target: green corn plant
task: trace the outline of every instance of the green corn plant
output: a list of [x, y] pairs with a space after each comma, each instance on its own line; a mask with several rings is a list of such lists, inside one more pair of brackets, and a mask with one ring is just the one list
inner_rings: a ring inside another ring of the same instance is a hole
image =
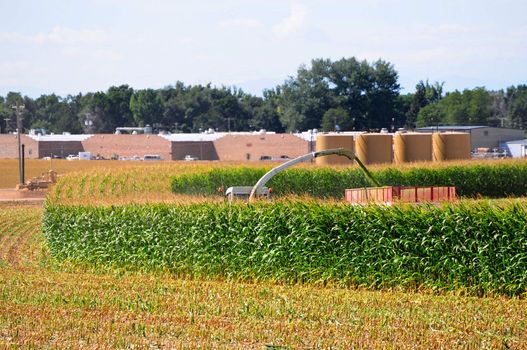
[[414, 288], [421, 286], [437, 289], [453, 290], [461, 288], [474, 294], [499, 293], [514, 295], [525, 293], [527, 286], [527, 207], [524, 201], [511, 202], [469, 201], [441, 206], [352, 206], [341, 203], [306, 201], [282, 201], [273, 203], [236, 204], [232, 205], [215, 203], [130, 205], [101, 207], [85, 206], [69, 206], [47, 202], [42, 226], [52, 255], [59, 260], [77, 261], [83, 264], [106, 265], [150, 270], [167, 269], [179, 275], [206, 276], [252, 280], [271, 280], [298, 283], [331, 283], [379, 288], [403, 287]]
[[[522, 196], [527, 195], [527, 162], [508, 162], [506, 163], [469, 163], [461, 165], [397, 168], [388, 167], [370, 170], [374, 177], [383, 185], [396, 186], [456, 186], [459, 195], [467, 197], [477, 197], [481, 196], [494, 198], [512, 196]], [[363, 173], [356, 167], [338, 169], [330, 168], [297, 168], [289, 169], [276, 175], [268, 184], [277, 195], [293, 194], [306, 195], [322, 198], [342, 198], [345, 188], [357, 188], [370, 186]], [[225, 188], [238, 185], [253, 185], [269, 168], [260, 168], [231, 167], [214, 169], [207, 172], [188, 173], [172, 177], [171, 184], [173, 193], [212, 195], [217, 194], [217, 187]]]

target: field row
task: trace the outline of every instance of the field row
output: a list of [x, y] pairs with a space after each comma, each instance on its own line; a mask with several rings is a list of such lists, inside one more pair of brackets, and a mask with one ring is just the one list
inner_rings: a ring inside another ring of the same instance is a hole
[[[209, 162], [196, 164], [167, 162], [147, 164], [132, 164], [116, 161], [68, 162], [71, 166], [50, 194], [50, 199], [65, 203], [114, 204], [112, 203], [171, 201], [175, 199], [173, 194], [200, 195], [210, 196], [218, 194], [218, 188], [224, 191], [230, 186], [253, 185], [271, 166], [262, 167], [257, 164], [229, 164]], [[435, 164], [423, 163], [401, 166], [373, 166], [369, 168], [382, 185], [409, 185], [414, 186], [449, 185], [458, 186], [458, 191], [462, 196], [475, 197], [483, 196], [488, 197], [527, 196], [527, 162], [522, 160], [503, 160], [505, 161], [485, 162], [470, 161]], [[364, 187], [370, 185], [363, 173], [356, 167], [314, 167], [307, 163], [277, 175], [269, 183], [275, 195], [280, 196], [288, 194], [305, 195], [316, 197], [342, 199], [346, 188]]]
[[[467, 163], [458, 165], [454, 164], [434, 167], [395, 167], [375, 168], [371, 170], [372, 175], [381, 185], [394, 186], [456, 186], [459, 195], [467, 197], [476, 197], [480, 196], [497, 198], [511, 196], [527, 196], [527, 162], [503, 162]], [[332, 168], [299, 168], [289, 169], [276, 175], [268, 184], [276, 195], [284, 195], [288, 194], [305, 195], [322, 198], [342, 198], [345, 189], [373, 186], [358, 167], [336, 169]], [[241, 186], [254, 185], [269, 169], [263, 168], [231, 167], [227, 168], [212, 169], [206, 172], [196, 172], [177, 175], [172, 178], [172, 189], [174, 193], [210, 195], [218, 194], [218, 189], [226, 189], [231, 186]]]
[[274, 280], [290, 282], [331, 283], [382, 288], [401, 286], [406, 288], [463, 289], [473, 294], [500, 293], [515, 295], [525, 293], [527, 286], [527, 220], [525, 203], [513, 203], [496, 205], [485, 202], [465, 203], [440, 207], [428, 206], [410, 207], [356, 207], [335, 203], [297, 202], [265, 203], [236, 205], [205, 203], [185, 205], [133, 205], [108, 207], [48, 205], [44, 215], [44, 231], [52, 254], [58, 259], [103, 266], [126, 266], [134, 269], [165, 270], [184, 276], [212, 276], [248, 280]]
[[0, 348], [166, 348], [189, 349], [205, 348], [224, 349], [278, 349], [423, 348], [496, 348], [527, 349], [524, 335], [527, 330], [527, 301], [516, 298], [475, 298], [457, 295], [439, 296], [428, 293], [405, 293], [398, 291], [374, 291], [355, 289], [262, 283], [249, 284], [231, 281], [178, 278], [170, 274], [136, 273], [116, 269], [107, 273], [52, 263], [44, 248], [39, 226], [41, 209], [33, 207], [0, 207], [0, 242], [9, 248], [0, 254], [0, 327]]

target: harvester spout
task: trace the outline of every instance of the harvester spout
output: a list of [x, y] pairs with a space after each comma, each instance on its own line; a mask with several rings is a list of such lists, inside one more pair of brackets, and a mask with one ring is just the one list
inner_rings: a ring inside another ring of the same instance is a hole
[[369, 180], [376, 186], [380, 186], [379, 184], [360, 160], [356, 156], [354, 152], [348, 149], [340, 148], [336, 149], [332, 149], [313, 152], [309, 153], [286, 162], [272, 169], [259, 179], [252, 189], [249, 197], [249, 201], [253, 201], [260, 188], [261, 188], [274, 176], [280, 172], [292, 166], [302, 162], [314, 159], [314, 158], [331, 155], [337, 155], [347, 157], [348, 159], [356, 161]]

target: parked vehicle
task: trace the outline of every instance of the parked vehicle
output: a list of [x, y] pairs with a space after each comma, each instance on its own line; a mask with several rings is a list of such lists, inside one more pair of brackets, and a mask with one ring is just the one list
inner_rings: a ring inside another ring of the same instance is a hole
[[186, 155], [184, 158], [185, 161], [195, 161], [200, 159], [196, 156], [190, 155]]
[[149, 155], [144, 155], [143, 160], [146, 161], [157, 161], [162, 160], [162, 159], [160, 155], [152, 154], [147, 154]]

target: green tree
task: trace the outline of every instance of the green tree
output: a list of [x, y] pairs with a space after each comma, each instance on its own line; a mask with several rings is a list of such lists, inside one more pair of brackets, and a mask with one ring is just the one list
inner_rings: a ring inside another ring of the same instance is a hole
[[82, 101], [83, 95], [79, 93], [78, 95], [69, 95], [62, 99], [61, 110], [60, 116], [57, 122], [63, 129], [64, 131], [68, 131], [72, 133], [82, 133], [83, 131], [82, 125], [79, 119], [79, 115], [82, 108]]
[[396, 109], [399, 91], [398, 76], [392, 65], [382, 60], [377, 61], [370, 64], [366, 61], [358, 61], [353, 57], [343, 59], [333, 62], [328, 59], [318, 59], [312, 60], [310, 69], [302, 65], [298, 70], [296, 77], [292, 77], [279, 88], [280, 96], [280, 119], [287, 131], [302, 130], [320, 127], [324, 114], [331, 108], [343, 108], [356, 124], [358, 129], [366, 129], [388, 127], [400, 116]]
[[445, 118], [445, 113], [440, 104], [430, 104], [420, 109], [416, 123], [417, 127], [436, 126], [442, 125]]
[[417, 126], [454, 125], [491, 125], [494, 123], [493, 114], [493, 99], [490, 93], [484, 88], [476, 88], [472, 90], [466, 89], [462, 92], [457, 91], [447, 93], [445, 97], [434, 103], [428, 104], [419, 110], [417, 121]]
[[280, 121], [287, 131], [307, 130], [320, 127], [320, 123], [324, 113], [335, 104], [332, 93], [329, 86], [328, 76], [328, 72], [330, 61], [319, 59], [312, 61], [310, 69], [303, 65], [298, 69], [296, 78], [292, 77], [276, 90], [280, 92], [279, 113]]
[[34, 103], [36, 107], [33, 117], [31, 121], [31, 128], [44, 128], [52, 132], [57, 133], [61, 133], [68, 130], [62, 130], [61, 126], [57, 124], [58, 119], [61, 118], [62, 108], [62, 104], [60, 99], [58, 95], [53, 94], [49, 95], [42, 95], [36, 99]]
[[133, 115], [133, 119], [138, 126], [152, 125], [155, 123], [161, 123], [163, 112], [162, 103], [156, 91], [152, 89], [141, 90], [135, 91], [130, 100], [130, 109]]
[[413, 97], [413, 94], [409, 93], [408, 94], [400, 95], [396, 98], [395, 104], [396, 122], [394, 125], [395, 129], [403, 127], [414, 128], [416, 123], [416, 118], [409, 122], [407, 118], [408, 118], [408, 114], [410, 109]]
[[134, 91], [132, 88], [127, 85], [121, 85], [117, 87], [115, 86], [110, 87], [106, 93], [106, 96], [108, 101], [107, 124], [108, 131], [115, 130], [116, 127], [132, 126], [134, 122], [132, 112], [130, 109], [130, 101]]
[[441, 100], [443, 91], [443, 87], [444, 83], [435, 82], [431, 85], [427, 79], [425, 83], [421, 80], [415, 87], [416, 91], [413, 95], [411, 103], [408, 111], [406, 114], [406, 126], [410, 128], [414, 127], [420, 110], [424, 107], [430, 104], [437, 103]]
[[454, 125], [487, 125], [492, 115], [492, 99], [489, 93], [483, 88], [477, 88], [473, 90], [466, 89], [462, 92], [456, 91], [449, 93], [438, 103], [444, 111], [444, 118], [442, 122], [445, 124]]
[[6, 123], [5, 119], [10, 115], [9, 111], [6, 105], [6, 102], [4, 97], [0, 96], [0, 131], [1, 133], [5, 133], [7, 132]]
[[280, 121], [280, 116], [278, 112], [278, 96], [275, 90], [264, 90], [262, 98], [249, 95], [245, 95], [241, 101], [242, 104], [251, 117], [249, 121], [249, 130], [259, 130], [263, 129], [278, 132], [283, 132], [284, 129]]
[[502, 90], [498, 91], [493, 91], [489, 92], [492, 100], [491, 107], [491, 116], [488, 122], [488, 126], [499, 127], [506, 127], [507, 112], [507, 108], [504, 91]]
[[11, 107], [17, 104], [24, 104], [24, 99], [20, 93], [16, 92], [9, 92], [6, 96], [4, 105], [5, 107], [4, 109], [6, 113], [7, 123], [7, 130], [11, 131], [15, 131], [17, 127], [16, 116], [16, 111]]
[[506, 94], [507, 110], [507, 115], [508, 123], [511, 127], [524, 129], [527, 128], [527, 85], [519, 85], [516, 87], [509, 87]]
[[81, 103], [82, 107], [78, 115], [79, 120], [85, 133], [93, 133], [112, 132], [112, 125], [109, 120], [109, 111], [110, 107], [108, 99], [104, 92], [98, 92], [94, 93], [88, 93], [81, 98]]
[[163, 108], [163, 115], [162, 122], [163, 126], [176, 132], [189, 131], [191, 126], [186, 119], [185, 113], [186, 109], [186, 100], [187, 88], [183, 83], [178, 81], [174, 87], [169, 86], [162, 89], [158, 92]]
[[339, 107], [337, 108], [329, 108], [324, 115], [321, 123], [322, 131], [328, 132], [331, 131], [342, 131], [351, 130], [353, 126], [353, 122], [348, 113], [344, 108]]

